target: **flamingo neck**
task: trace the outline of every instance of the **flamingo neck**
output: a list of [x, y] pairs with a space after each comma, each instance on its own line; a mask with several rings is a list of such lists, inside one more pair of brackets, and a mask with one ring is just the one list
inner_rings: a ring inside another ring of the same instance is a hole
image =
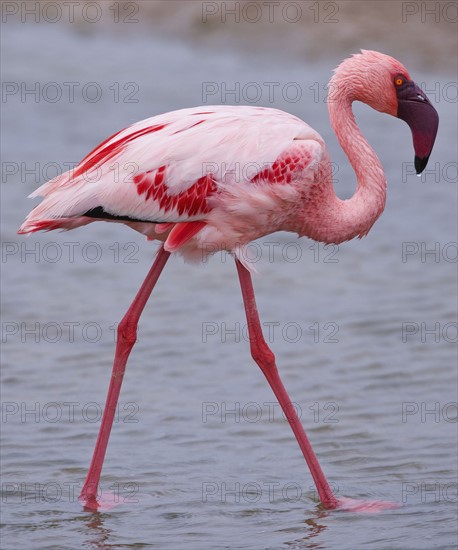
[[340, 243], [354, 238], [366, 235], [384, 209], [386, 200], [386, 180], [381, 162], [361, 132], [356, 122], [352, 109], [352, 101], [357, 100], [365, 101], [364, 93], [359, 90], [357, 84], [339, 78], [337, 73], [330, 82], [330, 97], [328, 101], [328, 108], [331, 125], [344, 151], [356, 174], [357, 180], [357, 188], [355, 193], [350, 199], [342, 200], [333, 192], [329, 194], [321, 216], [326, 219], [320, 220], [320, 225], [324, 229], [323, 234], [314, 236], [315, 239], [330, 243]]

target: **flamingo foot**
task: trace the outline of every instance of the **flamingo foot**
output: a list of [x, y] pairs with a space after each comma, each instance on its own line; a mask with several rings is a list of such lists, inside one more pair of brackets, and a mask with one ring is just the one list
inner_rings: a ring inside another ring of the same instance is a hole
[[401, 504], [395, 502], [385, 501], [380, 501], [360, 500], [343, 497], [336, 500], [338, 501], [328, 504], [324, 504], [325, 508], [345, 511], [369, 513], [377, 513], [384, 510], [397, 509], [401, 507]]
[[107, 511], [121, 504], [119, 496], [109, 491], [105, 491], [103, 496], [98, 496], [96, 497], [93, 495], [86, 496], [80, 495], [79, 500], [83, 507], [84, 511], [96, 512], [100, 512]]

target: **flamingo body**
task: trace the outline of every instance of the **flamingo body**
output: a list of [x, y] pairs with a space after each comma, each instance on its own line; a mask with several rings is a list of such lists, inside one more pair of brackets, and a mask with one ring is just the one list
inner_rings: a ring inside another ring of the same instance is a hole
[[255, 238], [286, 228], [301, 233], [304, 224], [302, 218], [294, 220], [291, 215], [298, 203], [318, 200], [317, 194], [332, 190], [331, 168], [325, 145], [320, 135], [297, 117], [276, 109], [253, 107], [207, 106], [180, 110], [143, 120], [115, 134], [87, 155], [76, 168], [41, 186], [31, 196], [43, 196], [44, 200], [32, 213], [20, 229], [22, 233], [53, 229], [71, 229], [100, 219], [124, 223], [152, 238], [165, 241], [165, 250], [175, 251], [187, 244], [180, 252], [189, 258], [196, 257], [203, 259], [208, 253], [223, 249], [235, 252]]

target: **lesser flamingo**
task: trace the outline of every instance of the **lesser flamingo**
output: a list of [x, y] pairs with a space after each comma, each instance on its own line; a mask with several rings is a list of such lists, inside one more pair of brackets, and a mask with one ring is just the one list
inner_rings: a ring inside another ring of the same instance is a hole
[[136, 339], [138, 319], [171, 253], [177, 252], [189, 259], [203, 259], [216, 251], [224, 250], [234, 254], [247, 318], [252, 356], [266, 377], [289, 422], [313, 477], [322, 506], [331, 509], [376, 510], [390, 507], [392, 503], [359, 501], [336, 497], [331, 490], [278, 373], [274, 356], [264, 340], [257, 311], [249, 267], [243, 257], [243, 247], [253, 240], [277, 231], [289, 231], [329, 245], [366, 235], [385, 207], [386, 181], [381, 163], [357, 126], [352, 110], [352, 101], [362, 101], [375, 109], [406, 121], [411, 128], [417, 174], [424, 170], [433, 147], [438, 127], [438, 115], [425, 94], [412, 80], [406, 68], [396, 59], [374, 51], [364, 50], [339, 64], [329, 84], [328, 107], [331, 125], [356, 174], [357, 190], [349, 200], [341, 200], [334, 192], [329, 155], [320, 135], [300, 119], [285, 112], [269, 108], [240, 106], [207, 106], [174, 111], [138, 122], [108, 138], [84, 158], [76, 168], [41, 186], [30, 197], [43, 196], [44, 200], [29, 214], [18, 233], [31, 233], [39, 230], [72, 229], [99, 220], [123, 223], [153, 239], [162, 241], [154, 263], [133, 302], [119, 325], [113, 370], [100, 430], [88, 474], [80, 497], [87, 509], [96, 510], [104, 506], [97, 495], [102, 467], [128, 357]]

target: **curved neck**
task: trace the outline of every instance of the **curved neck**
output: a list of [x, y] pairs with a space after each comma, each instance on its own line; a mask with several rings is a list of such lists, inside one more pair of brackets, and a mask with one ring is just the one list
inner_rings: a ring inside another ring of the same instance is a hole
[[331, 125], [344, 151], [356, 174], [357, 180], [357, 188], [355, 193], [350, 199], [342, 200], [332, 192], [330, 202], [325, 210], [326, 222], [326, 235], [322, 235], [324, 241], [337, 244], [353, 238], [365, 236], [384, 209], [386, 198], [386, 181], [382, 166], [377, 156], [361, 132], [355, 120], [351, 105], [354, 100], [364, 100], [363, 94], [358, 93], [356, 86], [346, 80], [339, 80], [337, 73], [330, 82], [330, 95], [328, 99], [328, 108]]

